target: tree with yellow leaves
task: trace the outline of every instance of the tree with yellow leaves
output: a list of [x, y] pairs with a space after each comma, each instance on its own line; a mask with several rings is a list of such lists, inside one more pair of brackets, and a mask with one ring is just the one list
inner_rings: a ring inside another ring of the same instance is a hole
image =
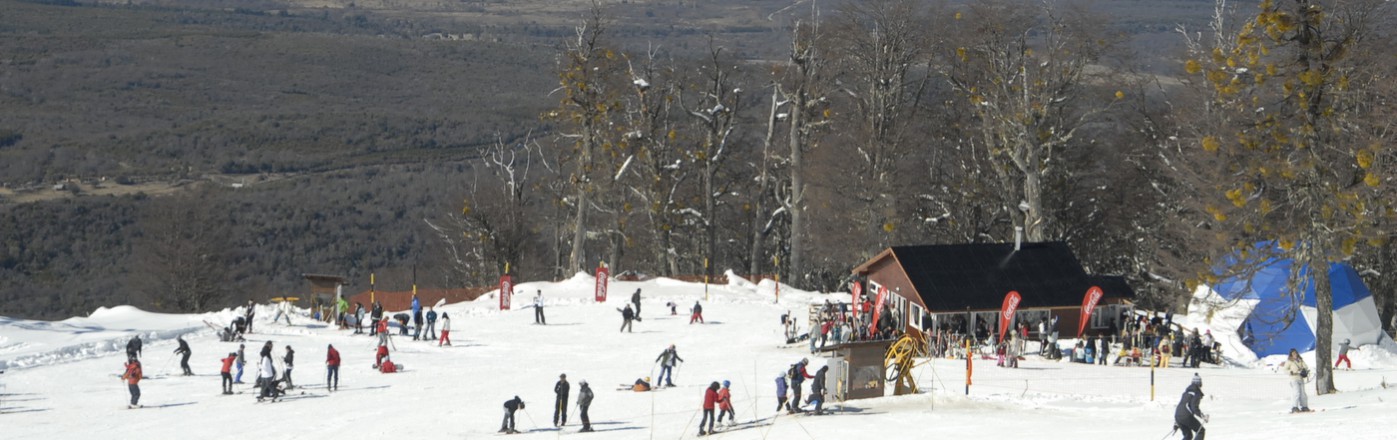
[[[1334, 392], [1330, 349], [1333, 330], [1333, 296], [1327, 269], [1331, 263], [1348, 260], [1367, 246], [1378, 244], [1387, 236], [1393, 209], [1385, 193], [1390, 187], [1389, 174], [1393, 163], [1389, 121], [1370, 118], [1367, 110], [1378, 103], [1371, 85], [1380, 79], [1373, 56], [1386, 48], [1374, 46], [1371, 30], [1390, 6], [1383, 1], [1263, 0], [1256, 16], [1226, 31], [1221, 16], [1214, 22], [1216, 41], [1205, 45], [1201, 38], [1189, 40], [1193, 56], [1184, 62], [1188, 83], [1203, 91], [1196, 135], [1190, 136], [1196, 166], [1210, 167], [1211, 187], [1196, 195], [1202, 202], [1202, 230], [1214, 235], [1219, 246], [1211, 250], [1212, 262], [1240, 254], [1244, 260], [1265, 260], [1251, 252], [1273, 252], [1295, 260], [1288, 283], [1297, 308], [1306, 288], [1314, 288], [1318, 315], [1316, 337], [1316, 384], [1319, 395]], [[1207, 267], [1200, 269], [1199, 280], [1206, 282], [1217, 276]], [[1276, 244], [1257, 248], [1258, 241]]]

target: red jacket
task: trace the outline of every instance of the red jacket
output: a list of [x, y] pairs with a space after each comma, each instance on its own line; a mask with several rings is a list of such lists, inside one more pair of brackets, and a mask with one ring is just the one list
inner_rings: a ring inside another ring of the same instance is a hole
[[716, 402], [718, 398], [718, 393], [714, 390], [710, 388], [705, 390], [703, 408], [705, 410], [713, 410]]
[[127, 364], [125, 372], [122, 377], [127, 380], [130, 385], [136, 385], [143, 378], [141, 366], [140, 366], [139, 362], [133, 361]]
[[395, 373], [397, 369], [394, 363], [389, 360], [385, 360], [379, 369], [381, 373]]
[[236, 360], [236, 355], [233, 355], [221, 360], [223, 362], [221, 370], [222, 373], [230, 373], [231, 368], [233, 364]]
[[722, 388], [717, 394], [717, 398], [718, 408], [722, 410], [733, 410], [732, 406], [730, 392], [729, 388]]
[[377, 332], [380, 333], [386, 333], [388, 329], [388, 319], [382, 319], [379, 323]]
[[389, 351], [387, 346], [385, 345], [380, 345], [377, 350], [377, 355], [381, 357], [383, 356], [387, 356]]
[[328, 349], [327, 358], [326, 362], [327, 366], [340, 366], [340, 357], [339, 352], [332, 347]]

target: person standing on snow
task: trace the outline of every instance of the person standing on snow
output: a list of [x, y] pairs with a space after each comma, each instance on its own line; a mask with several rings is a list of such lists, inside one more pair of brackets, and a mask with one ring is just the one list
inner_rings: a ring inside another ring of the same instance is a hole
[[583, 425], [579, 432], [592, 432], [593, 430], [591, 426], [588, 411], [590, 405], [595, 395], [585, 380], [579, 382], [580, 388], [577, 402], [580, 414], [580, 419]]
[[122, 379], [128, 382], [128, 388], [131, 398], [128, 408], [137, 408], [139, 399], [141, 395], [138, 383], [143, 378], [143, 374], [140, 362], [134, 357], [130, 357], [125, 367], [125, 371], [122, 376]]
[[126, 348], [127, 354], [129, 359], [137, 359], [140, 357], [142, 348], [142, 342], [138, 334], [128, 341]]
[[566, 379], [566, 375], [561, 373], [559, 381], [555, 385], [554, 391], [556, 396], [555, 409], [553, 417], [553, 423], [555, 427], [560, 427], [566, 425], [567, 411], [567, 403], [569, 394], [570, 386]]
[[444, 344], [450, 347], [451, 343], [449, 336], [450, 330], [450, 319], [448, 313], [442, 312], [442, 327], [441, 336], [439, 342], [439, 346]]
[[255, 314], [255, 302], [250, 299], [248, 303], [247, 307], [245, 311], [246, 323], [246, 333], [250, 334], [253, 333], [253, 321]]
[[636, 318], [630, 305], [629, 304], [623, 309], [618, 309], [623, 316], [623, 324], [621, 327], [620, 331], [625, 332], [629, 332], [632, 327], [632, 321]]
[[429, 308], [425, 315], [426, 319], [425, 335], [422, 339], [428, 342], [439, 339], [436, 333], [435, 326], [438, 316], [433, 307], [429, 307]]
[[1349, 339], [1344, 339], [1338, 347], [1338, 358], [1335, 363], [1334, 367], [1337, 369], [1341, 362], [1346, 364], [1346, 369], [1352, 370], [1351, 361], [1348, 356], [1348, 353], [1352, 347], [1351, 347]]
[[[713, 432], [714, 421], [714, 410], [718, 397], [719, 383], [715, 381], [710, 384], [710, 386], [705, 389], [702, 409], [703, 413], [703, 417], [700, 422], [698, 435], [703, 436]], [[704, 424], [707, 423], [707, 429], [705, 432]]]
[[544, 300], [541, 294], [541, 290], [538, 290], [534, 299], [535, 317], [535, 324], [546, 325], [546, 320], [543, 309], [544, 305]]
[[363, 334], [365, 311], [363, 305], [359, 302], [355, 303], [356, 308], [354, 312], [355, 320], [355, 330], [353, 334]]
[[286, 382], [286, 388], [289, 389], [293, 387], [293, 383], [291, 377], [292, 371], [294, 367], [294, 351], [291, 346], [287, 345], [286, 348], [286, 353], [283, 359], [285, 366], [282, 380]]
[[828, 370], [828, 365], [821, 367], [817, 372], [812, 382], [811, 389], [810, 402], [815, 405], [814, 415], [823, 415], [822, 404], [825, 399], [826, 383], [826, 374]]
[[222, 394], [233, 394], [232, 387], [234, 382], [230, 371], [232, 366], [238, 358], [238, 354], [235, 352], [230, 352], [227, 358], [222, 359], [221, 375], [222, 379]]
[[412, 299], [411, 308], [413, 323], [414, 326], [413, 339], [415, 341], [419, 340], [422, 332], [423, 320], [423, 314], [419, 299], [415, 294]]
[[174, 350], [173, 354], [180, 354], [181, 358], [180, 365], [185, 376], [192, 376], [193, 374], [188, 362], [189, 359], [192, 353], [188, 344], [181, 336], [177, 336], [178, 347]]
[[1305, 384], [1309, 374], [1309, 369], [1295, 348], [1289, 351], [1288, 359], [1282, 365], [1290, 376], [1291, 382], [1291, 387], [1294, 395], [1293, 406], [1291, 410], [1292, 413], [1301, 412], [1309, 412], [1307, 396], [1305, 389]]
[[371, 307], [370, 317], [371, 319], [370, 336], [374, 336], [380, 332], [380, 325], [383, 320], [384, 322], [383, 310], [381, 302], [375, 301]]
[[236, 366], [237, 370], [237, 374], [233, 382], [235, 384], [242, 384], [241, 377], [246, 363], [245, 352], [245, 344], [240, 344], [237, 354]]
[[1110, 352], [1110, 344], [1109, 333], [1107, 333], [1102, 335], [1099, 341], [1100, 345], [1100, 349], [1098, 351], [1097, 365], [1108, 366], [1108, 359]]
[[341, 361], [339, 352], [331, 345], [328, 344], [326, 364], [327, 368], [327, 377], [326, 382], [327, 390], [333, 391], [337, 391], [339, 375], [339, 369]]
[[518, 396], [514, 396], [514, 398], [504, 403], [505, 414], [502, 422], [502, 426], [499, 432], [508, 434], [519, 433], [515, 429], [515, 420], [514, 413], [518, 410], [525, 409], [525, 404]]
[[634, 305], [634, 319], [637, 321], [641, 321], [640, 313], [641, 311], [641, 289], [638, 287], [631, 297], [631, 301]]
[[[276, 398], [275, 383], [275, 370], [270, 352], [270, 346], [263, 349], [259, 364], [260, 362], [258, 381], [260, 388], [260, 392], [256, 401], [261, 402], [265, 398]], [[269, 340], [268, 344], [272, 344]]]
[[696, 321], [700, 323], [705, 323], [703, 319], [702, 312], [702, 308], [699, 302], [697, 300], [692, 308], [691, 320], [689, 324], [693, 324]]
[[1183, 440], [1194, 440], [1196, 435], [1196, 440], [1204, 440], [1204, 429], [1203, 424], [1208, 420], [1208, 416], [1201, 412], [1199, 405], [1204, 394], [1201, 390], [1202, 380], [1196, 372], [1192, 378], [1191, 384], [1186, 388], [1176, 409], [1175, 416], [1175, 425], [1183, 434]]
[[808, 374], [806, 367], [808, 363], [808, 358], [804, 358], [790, 368], [791, 383], [791, 390], [793, 394], [793, 398], [790, 402], [788, 413], [793, 413], [802, 412], [801, 405], [802, 385], [805, 379], [811, 379], [815, 377]]
[[391, 337], [388, 331], [389, 325], [389, 319], [383, 318], [385, 319], [379, 319], [375, 325], [376, 330], [380, 345], [389, 345], [388, 338]]
[[776, 381], [776, 397], [778, 401], [778, 406], [775, 410], [778, 412], [787, 407], [787, 388], [788, 390], [785, 371], [777, 376]]
[[663, 381], [667, 387], [673, 387], [672, 379], [673, 369], [679, 362], [683, 362], [683, 359], [678, 356], [675, 345], [672, 344], [658, 356], [656, 360], [660, 365], [661, 369], [659, 378], [654, 382], [657, 387]]
[[721, 424], [725, 415], [728, 415], [728, 427], [735, 423], [735, 413], [731, 402], [730, 381], [724, 380], [722, 383], [722, 388], [718, 391], [717, 396], [718, 413], [717, 422]]

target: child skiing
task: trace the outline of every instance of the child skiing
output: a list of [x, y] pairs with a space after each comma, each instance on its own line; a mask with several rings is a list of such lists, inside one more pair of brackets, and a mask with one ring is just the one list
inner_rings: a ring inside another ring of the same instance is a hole
[[227, 358], [222, 359], [221, 375], [222, 379], [222, 394], [228, 395], [233, 394], [232, 387], [234, 381], [230, 372], [232, 365], [238, 360], [238, 354], [235, 352], [230, 352]]
[[142, 369], [139, 360], [134, 357], [130, 357], [125, 367], [125, 371], [122, 377], [123, 380], [127, 381], [131, 399], [128, 408], [139, 408], [138, 402], [141, 394], [138, 384], [143, 377]]
[[728, 427], [735, 423], [735, 413], [732, 405], [730, 387], [730, 381], [724, 380], [722, 383], [722, 387], [718, 392], [717, 401], [719, 412], [717, 420], [720, 425], [723, 421], [724, 415], [728, 415]]
[[692, 309], [690, 324], [693, 324], [694, 322], [705, 323], [703, 319], [702, 312], [702, 308], [699, 302], [696, 301]]
[[1341, 362], [1346, 364], [1346, 369], [1352, 370], [1351, 361], [1348, 356], [1348, 353], [1352, 347], [1351, 347], [1349, 339], [1344, 339], [1338, 347], [1338, 357], [1334, 365], [1337, 369]]
[[786, 373], [784, 371], [776, 377], [776, 397], [778, 401], [778, 405], [776, 409], [778, 413], [787, 406], [787, 392], [788, 388], [786, 378]]
[[237, 354], [237, 359], [235, 364], [237, 369], [237, 373], [233, 383], [238, 384], [243, 384], [241, 377], [246, 363], [245, 356], [245, 344], [240, 344]]

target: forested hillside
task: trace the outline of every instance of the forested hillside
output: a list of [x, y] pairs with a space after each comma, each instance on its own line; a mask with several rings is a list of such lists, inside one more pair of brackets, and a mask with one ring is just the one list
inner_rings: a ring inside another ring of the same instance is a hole
[[[1266, 239], [1268, 219], [1235, 226], [1221, 207], [1244, 201], [1198, 146], [1229, 129], [1208, 90], [1235, 90], [1265, 63], [1208, 49], [1255, 18], [1258, 2], [1164, 1], [882, 1], [474, 1], [448, 4], [423, 1], [85, 2], [0, 0], [0, 305], [3, 316], [63, 317], [118, 302], [171, 310], [212, 307], [299, 291], [302, 273], [340, 274], [360, 291], [374, 272], [380, 289], [406, 289], [413, 280], [433, 288], [489, 284], [508, 266], [518, 279], [555, 279], [605, 263], [614, 271], [685, 276], [720, 270], [768, 274], [810, 289], [840, 289], [850, 268], [889, 245], [1012, 241], [1019, 227], [1027, 240], [1066, 240], [1093, 273], [1124, 275], [1149, 305], [1178, 306], [1191, 285], [1205, 280], [1210, 261], [1242, 241]], [[1354, 209], [1372, 221], [1347, 257], [1364, 269], [1387, 314], [1393, 264], [1389, 207], [1373, 201]], [[1393, 70], [1388, 31], [1377, 25], [1352, 52], [1350, 78], [1376, 78]], [[1385, 113], [1364, 108], [1392, 87], [1369, 80], [1363, 97], [1335, 92], [1335, 112], [1373, 117], [1343, 119], [1350, 131], [1366, 130]], [[1381, 200], [1393, 184], [1375, 176], [1376, 182], [1353, 200]], [[1391, 152], [1374, 146], [1368, 160], [1382, 170], [1392, 165]], [[1189, 70], [1185, 60], [1218, 62], [1216, 71]]]

